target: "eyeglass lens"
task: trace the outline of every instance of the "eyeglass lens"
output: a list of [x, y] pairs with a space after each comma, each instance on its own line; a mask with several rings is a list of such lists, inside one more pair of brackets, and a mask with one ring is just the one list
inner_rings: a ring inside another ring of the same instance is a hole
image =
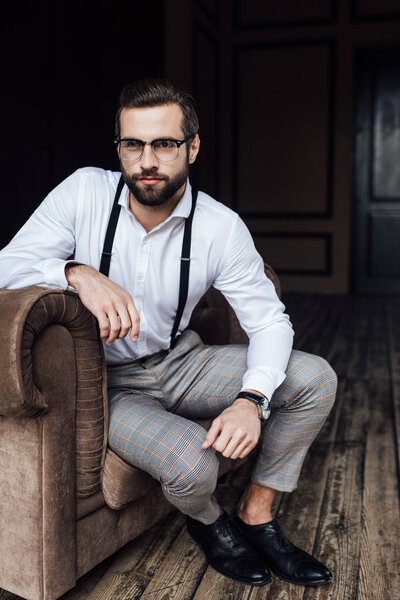
[[[166, 162], [174, 160], [178, 156], [179, 148], [176, 142], [172, 140], [154, 140], [151, 144], [153, 152], [157, 158]], [[120, 156], [122, 160], [131, 161], [138, 160], [142, 155], [145, 143], [138, 140], [121, 140], [120, 145]]]

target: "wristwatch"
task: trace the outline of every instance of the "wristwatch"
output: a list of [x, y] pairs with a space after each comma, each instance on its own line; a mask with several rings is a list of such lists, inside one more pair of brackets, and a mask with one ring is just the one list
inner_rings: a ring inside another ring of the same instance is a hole
[[271, 410], [270, 401], [266, 397], [246, 391], [241, 391], [236, 397], [236, 399], [240, 398], [244, 398], [249, 400], [256, 404], [260, 409], [260, 417], [262, 421], [266, 421], [271, 414]]

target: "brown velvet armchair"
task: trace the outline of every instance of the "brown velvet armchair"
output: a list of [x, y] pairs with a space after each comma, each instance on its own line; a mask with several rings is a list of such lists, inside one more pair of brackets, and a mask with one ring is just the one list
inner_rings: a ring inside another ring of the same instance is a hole
[[[30, 600], [54, 600], [74, 586], [78, 578], [148, 528], [174, 508], [165, 499], [158, 483], [147, 474], [129, 465], [107, 448], [107, 427], [108, 423], [105, 362], [95, 319], [83, 306], [77, 294], [38, 287], [30, 287], [17, 290], [0, 290], [0, 355], [1, 375], [0, 398], [0, 587]], [[198, 332], [206, 343], [246, 343], [247, 339], [234, 314], [221, 294], [211, 288], [194, 311], [190, 326]], [[220, 475], [241, 462], [222, 459], [220, 463]], [[279, 282], [271, 268], [266, 266], [267, 273], [280, 293]], [[202, 421], [206, 429], [210, 422]]]

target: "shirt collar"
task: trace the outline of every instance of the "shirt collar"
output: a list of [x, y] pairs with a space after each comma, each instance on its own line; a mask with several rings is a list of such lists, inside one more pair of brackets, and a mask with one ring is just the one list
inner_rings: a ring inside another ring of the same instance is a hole
[[[191, 193], [192, 189], [188, 178], [186, 182], [186, 187], [183, 195], [181, 199], [171, 214], [168, 218], [164, 223], [174, 217], [181, 217], [188, 218], [191, 210], [192, 202], [191, 198], [192, 194]], [[125, 183], [119, 199], [118, 204], [124, 207], [129, 211], [129, 190]]]
[[169, 218], [176, 217], [181, 217], [188, 218], [191, 210], [192, 202], [192, 196], [191, 191], [192, 189], [188, 178], [186, 182], [186, 187], [183, 195], [181, 199], [171, 214]]

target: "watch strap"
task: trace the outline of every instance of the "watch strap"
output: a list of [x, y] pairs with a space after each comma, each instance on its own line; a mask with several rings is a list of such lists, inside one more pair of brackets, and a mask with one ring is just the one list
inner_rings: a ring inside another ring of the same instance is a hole
[[261, 405], [263, 404], [266, 399], [265, 397], [251, 392], [245, 391], [241, 391], [236, 397], [236, 399], [240, 398], [244, 398], [249, 400], [260, 406]]

